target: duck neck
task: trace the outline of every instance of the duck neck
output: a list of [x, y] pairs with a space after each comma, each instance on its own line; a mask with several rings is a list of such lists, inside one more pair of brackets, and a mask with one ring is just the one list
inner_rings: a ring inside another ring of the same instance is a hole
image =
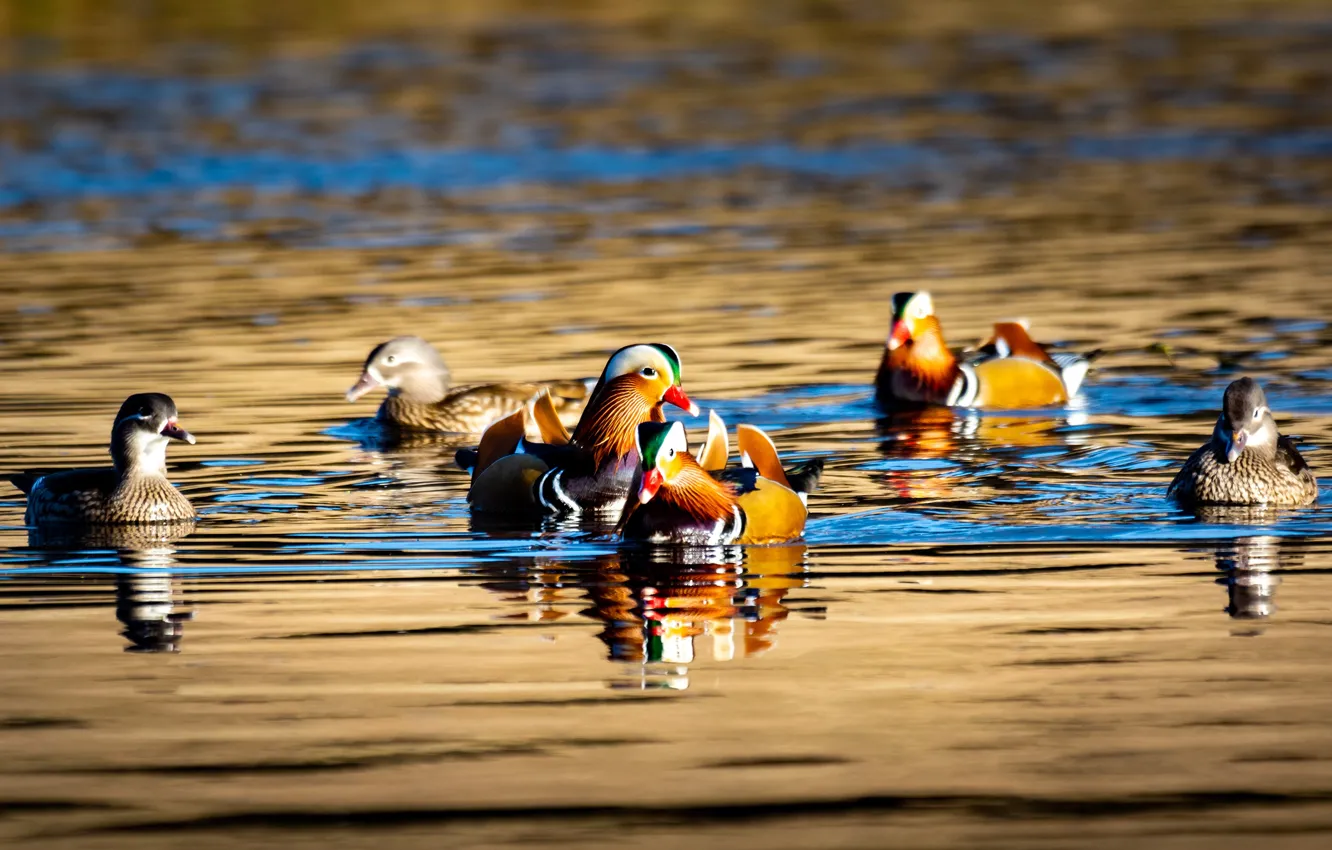
[[731, 487], [718, 481], [699, 465], [691, 454], [681, 454], [682, 468], [671, 481], [663, 484], [654, 499], [683, 512], [700, 521], [713, 521], [729, 519], [736, 505], [736, 497]]
[[920, 321], [910, 341], [894, 349], [886, 350], [880, 368], [881, 378], [895, 372], [907, 373], [929, 396], [947, 397], [960, 372], [956, 359], [947, 346], [937, 319], [931, 316]]
[[420, 367], [404, 371], [398, 379], [397, 386], [390, 389], [389, 394], [410, 403], [419, 404], [432, 404], [444, 400], [451, 383], [451, 376], [448, 368], [441, 365], [435, 368]]
[[123, 477], [135, 477], [166, 476], [166, 452], [168, 437], [131, 427], [118, 427], [113, 434], [110, 452], [117, 472]]
[[598, 468], [608, 461], [630, 457], [637, 458], [635, 431], [640, 424], [650, 421], [664, 421], [661, 402], [653, 403], [641, 392], [635, 381], [619, 378], [596, 388], [571, 438], [571, 443], [591, 453]]

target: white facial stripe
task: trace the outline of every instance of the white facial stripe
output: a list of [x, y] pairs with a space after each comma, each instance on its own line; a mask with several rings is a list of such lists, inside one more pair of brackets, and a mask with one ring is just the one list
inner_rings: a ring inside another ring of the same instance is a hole
[[687, 439], [683, 423], [677, 421], [672, 424], [663, 445], [663, 449], [674, 449], [677, 453], [688, 452]]
[[671, 364], [663, 354], [655, 348], [647, 345], [637, 345], [624, 350], [610, 360], [602, 373], [603, 380], [609, 380], [615, 377], [639, 371], [645, 366], [652, 366], [660, 375], [673, 376]]
[[379, 384], [384, 384], [386, 383], [380, 372], [373, 363], [367, 366], [365, 371]]
[[916, 294], [912, 299], [908, 309], [909, 314], [914, 318], [918, 319], [922, 319], [933, 314], [933, 309], [932, 298], [929, 293], [923, 291]]

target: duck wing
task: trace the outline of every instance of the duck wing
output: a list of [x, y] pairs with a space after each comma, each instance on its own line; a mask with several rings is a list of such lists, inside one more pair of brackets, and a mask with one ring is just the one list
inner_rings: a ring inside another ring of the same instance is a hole
[[1283, 435], [1278, 437], [1277, 446], [1277, 455], [1278, 461], [1288, 468], [1293, 474], [1300, 475], [1307, 472], [1312, 475], [1309, 466], [1298, 450], [1295, 442], [1292, 438]]
[[30, 496], [33, 489], [39, 481], [47, 498], [60, 499], [76, 494], [93, 494], [104, 497], [110, 495], [116, 488], [119, 478], [114, 467], [65, 470], [44, 474], [33, 472], [26, 472], [9, 479]]

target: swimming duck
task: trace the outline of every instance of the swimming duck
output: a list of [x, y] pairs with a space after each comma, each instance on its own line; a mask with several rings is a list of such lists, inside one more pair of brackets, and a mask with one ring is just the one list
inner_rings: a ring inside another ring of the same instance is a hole
[[451, 387], [451, 372], [438, 352], [430, 343], [418, 336], [401, 336], [382, 343], [372, 350], [366, 360], [360, 378], [346, 393], [347, 401], [353, 402], [377, 387], [386, 387], [388, 392], [377, 413], [377, 419], [405, 430], [468, 433], [480, 433], [493, 421], [523, 407], [542, 391], [549, 392], [558, 414], [570, 424], [576, 422], [588, 393], [588, 381], [476, 384]]
[[1315, 503], [1318, 495], [1316, 479], [1290, 438], [1280, 435], [1262, 389], [1252, 378], [1245, 377], [1232, 382], [1225, 391], [1220, 412], [1210, 440], [1191, 455], [1168, 488], [1167, 495], [1186, 505], [1258, 505], [1301, 506]]
[[483, 433], [479, 449], [458, 451], [457, 463], [473, 475], [468, 497], [473, 510], [493, 514], [524, 515], [622, 510], [639, 462], [634, 429], [645, 421], [664, 421], [663, 404], [668, 402], [697, 416], [698, 409], [681, 387], [680, 357], [670, 345], [655, 343], [630, 345], [615, 352], [607, 362], [572, 434], [558, 432], [560, 426], [536, 414], [549, 443], [525, 440], [523, 410], [497, 421]]
[[[624, 540], [691, 545], [774, 543], [796, 540], [802, 535], [808, 514], [806, 499], [817, 485], [823, 469], [823, 460], [815, 459], [790, 470], [783, 470], [770, 440], [760, 429], [744, 425], [737, 429], [741, 453], [753, 466], [708, 470], [688, 450], [684, 425], [679, 422], [647, 422], [638, 426], [636, 434], [641, 464], [632, 486], [637, 501], [627, 504], [620, 525]], [[701, 455], [710, 454], [706, 443]]]
[[967, 407], [1018, 409], [1064, 403], [1077, 392], [1090, 366], [1090, 358], [1068, 353], [1052, 353], [1031, 339], [1024, 321], [996, 323], [992, 336], [960, 360], [947, 346], [929, 292], [898, 293], [893, 296], [893, 323], [875, 381], [877, 401], [886, 408], [927, 404]]
[[193, 506], [167, 479], [165, 455], [169, 438], [195, 444], [195, 438], [178, 424], [176, 407], [171, 397], [157, 392], [131, 395], [116, 414], [109, 445], [114, 467], [69, 470], [42, 475], [26, 472], [9, 479], [29, 497], [24, 522], [33, 526], [55, 523], [84, 524], [88, 525], [177, 521], [195, 517]]

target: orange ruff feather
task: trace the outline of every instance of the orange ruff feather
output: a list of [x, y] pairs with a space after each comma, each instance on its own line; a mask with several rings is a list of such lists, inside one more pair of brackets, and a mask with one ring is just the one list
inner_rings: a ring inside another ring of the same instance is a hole
[[727, 485], [717, 481], [702, 468], [690, 454], [684, 453], [679, 456], [682, 468], [671, 481], [664, 483], [654, 499], [673, 506], [695, 518], [713, 520], [729, 518], [736, 500], [733, 490]]
[[653, 404], [644, 394], [641, 388], [642, 380], [633, 374], [619, 377], [600, 388], [588, 405], [576, 428], [571, 443], [591, 452], [598, 467], [609, 460], [636, 454], [635, 430], [639, 424], [648, 421], [664, 421], [660, 403]]

